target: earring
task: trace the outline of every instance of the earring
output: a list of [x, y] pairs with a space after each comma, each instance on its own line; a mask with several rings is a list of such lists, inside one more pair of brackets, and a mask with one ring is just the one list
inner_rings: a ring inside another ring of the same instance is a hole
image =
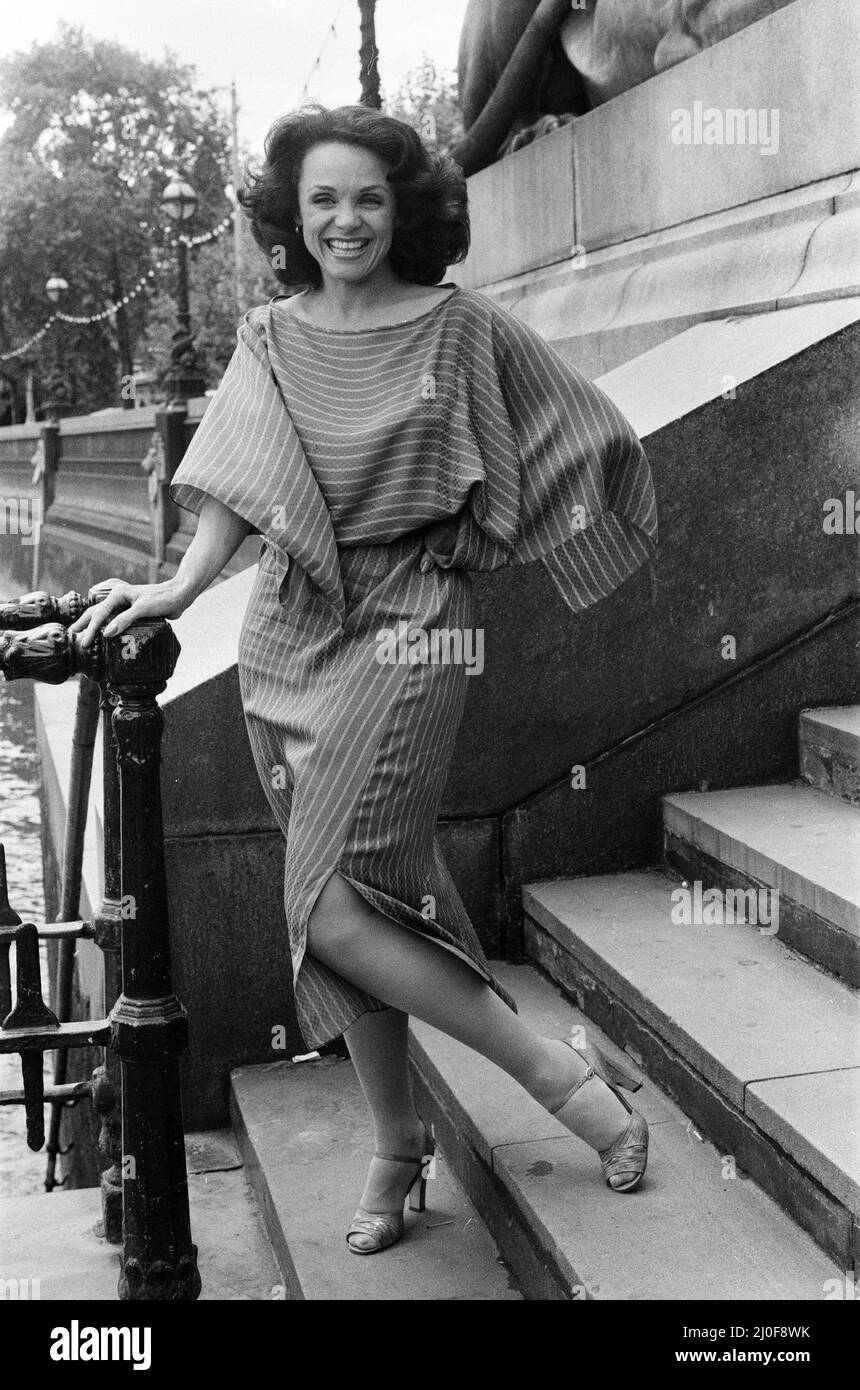
[[301, 234], [302, 224], [294, 224], [296, 234]]

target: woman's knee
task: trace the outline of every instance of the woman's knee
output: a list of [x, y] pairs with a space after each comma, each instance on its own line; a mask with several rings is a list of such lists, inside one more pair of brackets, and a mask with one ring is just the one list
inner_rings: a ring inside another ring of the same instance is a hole
[[361, 935], [366, 925], [367, 914], [372, 910], [361, 895], [336, 872], [326, 882], [316, 900], [308, 920], [307, 935], [307, 945], [312, 954], [323, 955], [331, 952], [342, 955]]

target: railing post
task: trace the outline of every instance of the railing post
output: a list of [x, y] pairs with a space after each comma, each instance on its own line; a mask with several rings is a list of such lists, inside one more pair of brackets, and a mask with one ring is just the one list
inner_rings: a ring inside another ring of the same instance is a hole
[[[38, 971], [27, 933], [34, 934], [5, 904], [0, 873], [0, 1007], [12, 1002], [6, 945], [11, 933], [25, 943], [19, 958], [19, 1004], [0, 1029], [0, 1052], [21, 1052], [27, 1102], [41, 1107], [41, 1052], [59, 1047], [108, 1046], [119, 1060], [122, 1101], [122, 1257], [118, 1293], [122, 1300], [195, 1300], [201, 1287], [191, 1236], [178, 1055], [187, 1045], [187, 1015], [172, 989], [160, 785], [160, 745], [164, 719], [156, 700], [173, 671], [180, 648], [171, 628], [162, 620], [145, 620], [106, 642], [101, 635], [85, 650], [64, 626], [101, 595], [96, 587], [85, 598], [71, 591], [60, 599], [38, 591], [0, 606], [0, 663], [0, 673], [7, 679], [34, 679], [57, 685], [80, 673], [99, 683], [110, 728], [104, 747], [106, 766], [115, 748], [115, 774], [105, 774], [105, 894], [97, 924], [103, 946], [115, 945], [118, 921], [121, 953], [121, 990], [108, 1020], [89, 1023], [62, 1023], [45, 1011], [37, 1017]], [[101, 1077], [103, 1112], [109, 1118], [115, 1075], [110, 1059]], [[107, 1234], [113, 1227], [113, 1171], [104, 1182]], [[116, 951], [106, 950], [106, 993], [110, 999], [116, 975]], [[68, 1099], [75, 1086], [51, 1090], [53, 1099]], [[104, 1126], [111, 1132], [109, 1156], [114, 1158], [115, 1125]], [[29, 1065], [31, 1058], [39, 1062], [38, 1078]]]
[[40, 478], [41, 494], [41, 512], [42, 522], [46, 519], [48, 511], [54, 501], [60, 452], [60, 424], [56, 421], [49, 421], [42, 425], [42, 442], [44, 465]]
[[172, 673], [179, 649], [171, 628], [162, 621], [142, 622], [105, 645], [105, 677], [117, 702], [111, 720], [116, 741], [120, 807], [122, 992], [111, 1013], [113, 1046], [121, 1061], [123, 1137], [123, 1253], [119, 1289], [120, 1299], [145, 1300], [196, 1299], [201, 1291], [194, 1246], [191, 1241], [186, 1166], [180, 1095], [178, 1053], [187, 1046], [187, 1015], [172, 990], [159, 771], [163, 717], [156, 699]]
[[[112, 718], [117, 701], [104, 680], [99, 685], [102, 720], [103, 774], [103, 848], [104, 876], [102, 901], [93, 920], [94, 938], [103, 953], [105, 1013], [109, 1013], [117, 1001], [122, 989], [120, 949], [121, 914], [120, 809], [116, 743]], [[100, 1177], [104, 1236], [112, 1244], [122, 1243], [122, 1135], [120, 1059], [112, 1048], [105, 1048], [104, 1063], [93, 1072], [93, 1106], [100, 1119], [98, 1145], [100, 1153], [109, 1163]]]
[[[72, 745], [71, 769], [61, 869], [60, 921], [67, 922], [77, 918], [80, 911], [83, 853], [93, 753], [98, 720], [98, 688], [91, 679], [82, 675], [79, 680]], [[65, 1022], [71, 1018], [75, 959], [75, 938], [65, 938], [58, 943], [54, 981], [54, 1002], [60, 1019]], [[58, 1103], [52, 1106], [48, 1142], [48, 1164], [45, 1183], [47, 1192], [54, 1190], [57, 1158], [64, 1152], [60, 1142], [64, 1106]], [[67, 1083], [69, 1056], [68, 1049], [59, 1049], [54, 1057], [54, 1088], [63, 1088]]]
[[156, 428], [151, 448], [144, 465], [150, 473], [150, 498], [153, 533], [153, 545], [150, 569], [150, 583], [161, 579], [167, 544], [179, 525], [179, 512], [169, 493], [169, 484], [185, 452], [186, 403], [180, 403], [156, 410]]

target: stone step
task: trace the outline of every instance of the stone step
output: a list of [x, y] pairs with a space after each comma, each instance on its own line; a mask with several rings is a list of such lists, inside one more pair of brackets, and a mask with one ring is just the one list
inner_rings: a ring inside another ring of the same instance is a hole
[[[815, 1300], [827, 1298], [832, 1279], [842, 1288], [844, 1274], [739, 1167], [733, 1177], [721, 1151], [698, 1133], [686, 1113], [648, 1079], [632, 1099], [651, 1127], [649, 1169], [634, 1194], [615, 1194], [604, 1184], [596, 1154], [535, 1102], [513, 1080], [480, 1055], [414, 1018], [409, 1026], [419, 1108], [434, 1121], [446, 1155], [530, 1300]], [[585, 1039], [617, 1055], [613, 1042], [533, 966], [494, 963], [494, 970], [516, 999], [521, 1016], [544, 1036], [569, 1036], [578, 1027]]]
[[802, 710], [799, 727], [799, 753], [800, 775], [809, 783], [860, 808], [860, 705]]
[[[107, 1242], [95, 1229], [102, 1219], [101, 1192], [96, 1186], [66, 1191], [3, 1197], [0, 1233], [0, 1281], [16, 1280], [18, 1297], [70, 1302], [80, 1306], [91, 1300], [118, 1302], [119, 1246]], [[197, 1245], [203, 1301], [269, 1301], [282, 1296], [280, 1275], [231, 1130], [223, 1129], [186, 1135], [186, 1149], [192, 1241]], [[7, 1281], [0, 1285], [0, 1299], [13, 1297]]]
[[374, 1141], [369, 1114], [352, 1062], [330, 1054], [315, 1060], [239, 1068], [231, 1073], [230, 1105], [237, 1139], [245, 1159], [279, 1265], [288, 1300], [521, 1301], [521, 1296], [478, 1214], [450, 1170], [445, 1149], [435, 1160], [436, 1179], [428, 1184], [427, 1210], [423, 1213], [405, 1212], [406, 1237], [379, 1256], [361, 1257], [349, 1252], [345, 1235], [361, 1194]]
[[[778, 935], [784, 942], [851, 984], [860, 984], [860, 811], [823, 791], [803, 784], [785, 784], [663, 796], [664, 845], [667, 862], [692, 884], [700, 883], [703, 889], [770, 889], [778, 891]], [[771, 895], [760, 895], [760, 904], [766, 911]]]
[[527, 951], [590, 1017], [643, 1064], [649, 1076], [682, 1106], [696, 1124], [847, 1270], [853, 1268], [860, 1210], [860, 1034], [856, 991], [806, 962], [777, 938], [745, 924], [689, 925], [674, 919], [678, 884], [657, 870], [528, 885], [524, 890]]

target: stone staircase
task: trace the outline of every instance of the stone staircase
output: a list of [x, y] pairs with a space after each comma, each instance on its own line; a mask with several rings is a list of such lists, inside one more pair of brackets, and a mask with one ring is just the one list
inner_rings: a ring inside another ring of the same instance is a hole
[[[644, 1075], [635, 1103], [651, 1127], [651, 1159], [641, 1189], [625, 1197], [606, 1189], [594, 1154], [488, 1061], [417, 1019], [410, 1028], [418, 1107], [437, 1135], [437, 1155], [425, 1213], [406, 1212], [407, 1237], [381, 1259], [350, 1257], [344, 1239], [373, 1135], [353, 1065], [335, 1054], [234, 1069], [229, 1083], [232, 1132], [204, 1135], [199, 1162], [191, 1135], [192, 1220], [206, 1277], [204, 1297], [338, 1301], [656, 1300], [811, 1301], [853, 1297], [860, 1214], [860, 1033], [855, 989], [860, 888], [860, 709], [808, 710], [800, 717], [799, 779], [796, 783], [664, 796], [665, 861], [649, 870], [529, 884], [523, 889], [527, 962], [494, 966], [534, 1029], [628, 1054]], [[20, 1198], [8, 1212], [3, 1265], [26, 1272], [51, 1267], [42, 1297], [62, 1298], [83, 1267], [91, 1270], [89, 1297], [115, 1298], [116, 1252], [91, 1234], [100, 1206], [96, 1188], [56, 1205], [63, 1232], [49, 1262], [32, 1231], [44, 1231], [43, 1198]], [[225, 1272], [240, 1232], [247, 1249], [240, 1279]], [[229, 1177], [235, 1187], [229, 1227], [220, 1188]]]
[[496, 965], [525, 1017], [545, 1035], [577, 1033], [611, 1053], [621, 1047], [646, 1075], [635, 1102], [652, 1126], [651, 1162], [640, 1191], [623, 1198], [604, 1187], [595, 1156], [488, 1061], [418, 1020], [410, 1028], [417, 1096], [441, 1153], [424, 1215], [407, 1215], [407, 1238], [382, 1261], [339, 1261], [336, 1255], [369, 1142], [366, 1116], [352, 1066], [329, 1056], [313, 1064], [245, 1068], [232, 1074], [232, 1111], [239, 1144], [288, 1289], [297, 1298], [431, 1298], [815, 1300], [850, 1296], [860, 1216], [860, 1032], [855, 994], [860, 895], [860, 709], [808, 710], [800, 717], [800, 781], [794, 784], [664, 796], [665, 862], [651, 870], [531, 884], [524, 889], [528, 963]]

